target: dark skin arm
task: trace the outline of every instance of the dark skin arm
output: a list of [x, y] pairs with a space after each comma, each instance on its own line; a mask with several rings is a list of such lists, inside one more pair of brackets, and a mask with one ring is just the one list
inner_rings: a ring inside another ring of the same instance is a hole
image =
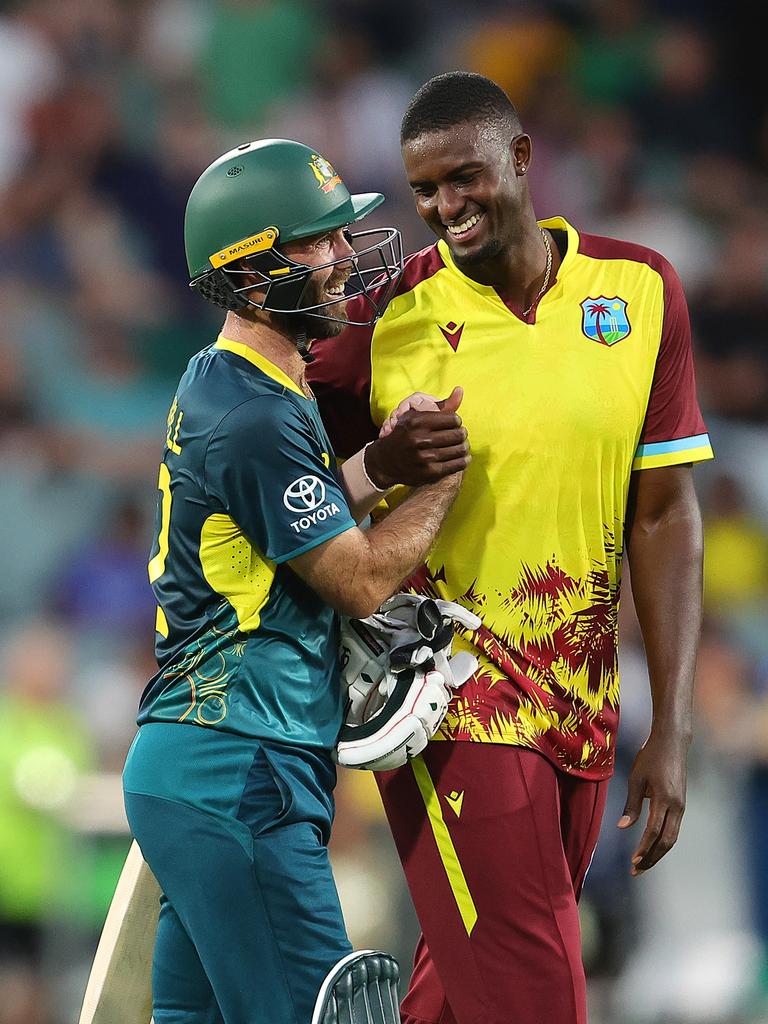
[[638, 875], [654, 866], [676, 843], [685, 807], [687, 776], [687, 754], [692, 734], [693, 683], [701, 619], [702, 560], [702, 534], [701, 519], [690, 465], [636, 471], [630, 481], [626, 538], [633, 596], [645, 646], [653, 704], [653, 717], [650, 735], [635, 759], [629, 780], [627, 801], [618, 827], [629, 828], [639, 819], [645, 798], [650, 801], [646, 825], [632, 858], [631, 874]]

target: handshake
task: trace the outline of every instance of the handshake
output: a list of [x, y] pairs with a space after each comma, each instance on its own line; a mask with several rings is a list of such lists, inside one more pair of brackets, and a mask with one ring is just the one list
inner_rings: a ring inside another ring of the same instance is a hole
[[372, 615], [364, 619], [343, 618], [341, 630], [341, 680], [347, 699], [345, 718], [336, 749], [336, 760], [342, 766], [359, 769], [388, 770], [401, 766], [422, 751], [443, 720], [453, 691], [464, 683], [477, 668], [477, 659], [468, 652], [451, 653], [455, 624], [471, 630], [479, 628], [482, 620], [458, 604], [400, 593], [389, 599]]
[[447, 398], [441, 400], [422, 392], [417, 392], [404, 399], [390, 414], [382, 425], [377, 439], [366, 446], [365, 465], [370, 481], [380, 490], [386, 489], [398, 483], [415, 486], [434, 483], [464, 470], [471, 460], [467, 433], [457, 412], [463, 400], [463, 388], [455, 387]]

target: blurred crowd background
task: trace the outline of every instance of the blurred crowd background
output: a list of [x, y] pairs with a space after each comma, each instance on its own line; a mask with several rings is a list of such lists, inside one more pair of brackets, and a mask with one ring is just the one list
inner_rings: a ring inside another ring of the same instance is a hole
[[[73, 1024], [88, 967], [128, 841], [118, 776], [134, 730], [136, 702], [153, 668], [154, 607], [145, 572], [167, 406], [189, 355], [213, 340], [221, 318], [187, 289], [181, 227], [186, 196], [201, 170], [223, 150], [257, 137], [297, 137], [333, 160], [352, 190], [382, 190], [389, 198], [379, 221], [400, 225], [410, 252], [431, 241], [412, 210], [399, 159], [398, 120], [414, 89], [433, 74], [458, 67], [483, 72], [508, 89], [535, 141], [531, 181], [538, 216], [564, 214], [577, 228], [644, 243], [669, 256], [683, 278], [693, 319], [700, 395], [718, 460], [695, 471], [706, 523], [705, 619], [699, 672], [688, 811], [677, 850], [645, 878], [631, 880], [627, 863], [636, 838], [617, 832], [628, 767], [648, 728], [647, 676], [627, 586], [622, 611], [623, 716], [617, 777], [582, 908], [593, 1024], [768, 1021], [768, 303], [768, 108], [763, 41], [746, 0], [565, 0], [547, 3], [416, 0], [34, 0], [0, 3], [0, 921], [0, 1024]], [[408, 965], [417, 927], [369, 777], [349, 774], [340, 780], [334, 856], [350, 929], [357, 944], [392, 947]]]

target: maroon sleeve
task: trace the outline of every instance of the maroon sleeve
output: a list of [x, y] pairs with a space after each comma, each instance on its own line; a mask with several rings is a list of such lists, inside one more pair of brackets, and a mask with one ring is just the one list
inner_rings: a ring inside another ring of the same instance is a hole
[[[345, 459], [356, 453], [364, 444], [378, 437], [379, 428], [372, 422], [370, 410], [371, 368], [371, 345], [374, 326], [362, 327], [347, 327], [338, 337], [313, 340], [311, 351], [314, 360], [308, 365], [307, 376], [319, 403], [321, 415], [337, 455]], [[407, 257], [395, 294], [400, 296], [433, 275], [445, 265], [435, 243], [418, 252]], [[349, 319], [363, 321], [370, 311], [370, 306], [359, 297], [350, 300], [347, 311]]]
[[667, 261], [657, 255], [655, 268], [662, 276], [664, 309], [661, 338], [647, 410], [640, 443], [645, 444], [691, 437], [707, 433], [697, 400], [689, 315], [681, 283], [675, 271]]
[[[373, 326], [365, 327], [348, 327], [336, 337], [313, 340], [311, 351], [313, 359], [307, 366], [307, 377], [317, 398], [323, 422], [338, 457], [347, 458], [355, 453], [365, 444], [378, 436], [378, 427], [373, 423], [370, 413], [371, 361], [371, 343]], [[350, 318], [354, 319], [354, 310], [350, 302]]]

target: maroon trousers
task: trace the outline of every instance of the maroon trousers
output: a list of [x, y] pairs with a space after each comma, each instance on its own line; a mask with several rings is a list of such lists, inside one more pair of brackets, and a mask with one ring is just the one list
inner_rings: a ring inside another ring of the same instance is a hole
[[376, 776], [422, 930], [417, 947], [411, 984], [401, 1006], [404, 1024], [586, 1024], [586, 996], [577, 901], [598, 837], [608, 783], [583, 780], [562, 773], [537, 752], [505, 745], [443, 741], [430, 743], [423, 755], [400, 769]]

